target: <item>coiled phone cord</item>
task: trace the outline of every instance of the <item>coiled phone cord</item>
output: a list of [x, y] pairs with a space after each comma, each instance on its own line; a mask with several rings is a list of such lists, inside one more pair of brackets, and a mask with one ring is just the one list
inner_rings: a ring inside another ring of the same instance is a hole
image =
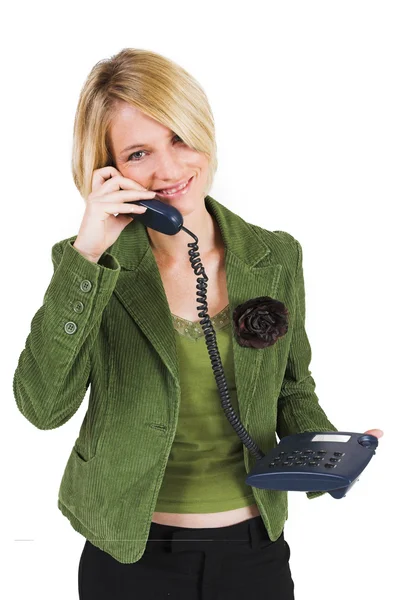
[[189, 251], [189, 259], [196, 276], [201, 275], [204, 277], [198, 277], [196, 287], [198, 290], [197, 302], [203, 305], [196, 307], [202, 320], [200, 322], [205, 335], [205, 340], [218, 390], [220, 395], [222, 407], [228, 420], [243, 443], [253, 455], [258, 460], [262, 459], [265, 455], [251, 438], [233, 409], [231, 402], [224, 372], [216, 341], [216, 335], [207, 311], [206, 291], [208, 278], [199, 257], [198, 237], [182, 225], [181, 229], [194, 238], [195, 242], [188, 243]]

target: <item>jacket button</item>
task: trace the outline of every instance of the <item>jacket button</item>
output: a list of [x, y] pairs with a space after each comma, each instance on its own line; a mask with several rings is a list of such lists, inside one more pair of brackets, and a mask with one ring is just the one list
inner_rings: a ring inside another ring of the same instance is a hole
[[80, 313], [83, 311], [84, 307], [83, 303], [80, 301], [76, 301], [74, 304], [73, 309], [75, 312]]
[[88, 280], [83, 280], [80, 285], [80, 289], [84, 292], [89, 292], [92, 287], [92, 285], [90, 281]]
[[75, 333], [76, 329], [77, 331], [77, 326], [74, 322], [70, 321], [65, 324], [64, 328], [66, 332], [66, 333], [71, 334]]

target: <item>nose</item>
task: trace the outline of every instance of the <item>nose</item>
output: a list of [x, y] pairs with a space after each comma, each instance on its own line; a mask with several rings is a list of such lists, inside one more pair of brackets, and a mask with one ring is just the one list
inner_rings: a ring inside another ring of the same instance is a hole
[[180, 159], [178, 159], [173, 149], [161, 152], [158, 158], [154, 178], [156, 180], [165, 182], [166, 186], [170, 185], [185, 178], [185, 170]]

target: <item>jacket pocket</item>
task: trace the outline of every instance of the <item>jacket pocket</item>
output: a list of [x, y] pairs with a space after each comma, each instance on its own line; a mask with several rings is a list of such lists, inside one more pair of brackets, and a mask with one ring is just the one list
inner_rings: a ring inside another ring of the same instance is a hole
[[89, 399], [89, 405], [81, 425], [78, 437], [75, 442], [74, 447], [76, 453], [80, 460], [85, 463], [90, 463], [97, 455], [100, 449], [108, 416], [107, 407], [107, 398], [103, 398], [99, 401], [91, 396]]
[[86, 506], [88, 502], [88, 496], [87, 492], [93, 478], [93, 467], [96, 460], [96, 456], [89, 460], [85, 460], [80, 454], [74, 446], [72, 449], [64, 471], [59, 490], [59, 498], [74, 514]]
[[95, 454], [89, 458], [87, 457], [87, 453], [81, 450], [77, 439], [77, 441], [73, 447], [73, 450], [77, 457], [79, 461], [85, 464], [92, 462], [96, 457], [97, 455]]

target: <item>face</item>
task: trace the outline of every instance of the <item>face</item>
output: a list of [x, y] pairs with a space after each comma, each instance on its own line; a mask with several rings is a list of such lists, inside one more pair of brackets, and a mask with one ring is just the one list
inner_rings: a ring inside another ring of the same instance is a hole
[[[193, 178], [186, 193], [175, 197], [167, 198], [159, 196], [161, 200], [173, 204], [176, 208], [185, 207], [184, 213], [190, 208], [194, 209], [200, 200], [204, 200], [204, 191], [207, 182], [208, 166], [209, 162], [207, 156], [190, 148], [170, 129], [133, 107], [125, 103], [120, 103], [110, 127], [110, 144], [116, 167], [123, 176], [132, 179], [148, 189], [155, 191], [170, 187]], [[134, 145], [138, 147], [131, 148]]]

